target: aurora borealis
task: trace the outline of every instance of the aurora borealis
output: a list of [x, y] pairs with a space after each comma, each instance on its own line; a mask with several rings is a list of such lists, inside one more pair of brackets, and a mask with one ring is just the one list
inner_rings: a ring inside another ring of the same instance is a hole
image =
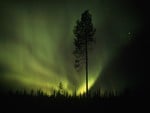
[[[105, 81], [110, 78], [104, 79], [101, 83], [101, 78], [102, 74], [104, 70], [108, 73], [111, 72], [109, 68], [107, 69], [114, 58], [119, 55], [122, 48], [130, 43], [129, 35], [130, 31], [136, 33], [140, 31], [143, 24], [141, 21], [142, 19], [140, 9], [136, 8], [136, 5], [129, 0], [125, 1], [113, 0], [49, 0], [42, 0], [20, 1], [16, 0], [8, 1], [3, 2], [0, 2], [0, 11], [1, 15], [0, 22], [0, 87], [5, 90], [14, 89], [12, 90], [21, 89], [25, 89], [29, 91], [32, 89], [36, 90], [41, 88], [44, 92], [51, 93], [54, 87], [57, 89], [59, 83], [62, 82], [65, 88], [69, 93], [73, 93], [76, 88], [78, 93], [82, 93], [85, 89], [85, 72], [84, 68], [81, 72], [76, 72], [73, 65], [74, 57], [72, 53], [74, 48], [73, 43], [74, 36], [73, 33], [73, 29], [77, 19], [81, 18], [81, 14], [84, 10], [88, 9], [92, 15], [93, 23], [96, 29], [96, 35], [95, 33], [96, 42], [89, 54], [89, 88], [93, 87], [98, 88], [100, 83], [101, 87], [105, 89], [109, 88], [113, 90], [122, 89], [120, 88], [126, 87], [126, 84], [130, 84], [130, 82], [124, 81], [125, 78], [121, 79], [116, 78], [114, 81], [114, 79]], [[108, 86], [105, 84], [111, 81]]]

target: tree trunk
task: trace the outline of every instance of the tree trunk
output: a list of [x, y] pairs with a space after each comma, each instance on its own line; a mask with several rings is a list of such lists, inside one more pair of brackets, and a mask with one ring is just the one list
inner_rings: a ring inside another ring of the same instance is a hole
[[87, 42], [87, 36], [86, 39], [86, 47], [85, 50], [86, 48], [85, 53], [86, 60], [85, 58], [86, 62], [86, 67], [85, 65], [86, 71], [86, 95], [88, 98], [88, 50], [87, 45], [88, 47]]

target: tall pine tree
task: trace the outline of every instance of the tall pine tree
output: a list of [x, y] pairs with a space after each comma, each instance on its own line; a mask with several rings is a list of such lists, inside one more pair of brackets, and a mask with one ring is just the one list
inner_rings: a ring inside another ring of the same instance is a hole
[[76, 25], [73, 31], [73, 32], [75, 36], [74, 41], [75, 51], [74, 49], [73, 53], [75, 56], [75, 67], [78, 71], [82, 66], [84, 63], [85, 65], [86, 81], [86, 94], [88, 97], [88, 53], [89, 47], [91, 44], [91, 43], [95, 41], [93, 37], [96, 31], [97, 30], [93, 27], [92, 20], [92, 16], [89, 12], [88, 10], [87, 10], [83, 12], [81, 16], [81, 19], [77, 21]]

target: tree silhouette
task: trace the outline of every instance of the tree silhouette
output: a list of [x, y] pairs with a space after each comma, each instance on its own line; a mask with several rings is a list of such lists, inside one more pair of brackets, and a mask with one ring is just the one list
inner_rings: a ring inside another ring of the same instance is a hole
[[62, 82], [60, 82], [58, 86], [59, 91], [58, 89], [59, 94], [63, 94], [64, 91], [62, 90], [64, 90]]
[[92, 20], [92, 16], [89, 12], [88, 10], [87, 10], [82, 13], [81, 18], [80, 20], [77, 20], [76, 26], [74, 28], [73, 32], [75, 36], [74, 41], [75, 51], [74, 49], [73, 53], [75, 56], [75, 67], [79, 72], [79, 69], [83, 66], [81, 65], [85, 64], [86, 76], [86, 95], [88, 95], [88, 56], [89, 44], [90, 46], [93, 41], [94, 43], [94, 39], [93, 37], [96, 31], [97, 30], [93, 27]]

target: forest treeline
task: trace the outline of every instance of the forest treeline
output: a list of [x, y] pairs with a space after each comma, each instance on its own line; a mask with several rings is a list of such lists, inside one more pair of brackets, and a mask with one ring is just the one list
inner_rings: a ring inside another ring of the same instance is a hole
[[[50, 95], [45, 94], [42, 90], [33, 91], [32, 89], [30, 93], [28, 93], [24, 90], [25, 91], [19, 91], [19, 90], [14, 92], [10, 91], [6, 93], [2, 93], [0, 94], [0, 98], [1, 108], [5, 110], [7, 113], [10, 110], [17, 112], [23, 112], [38, 111], [50, 111], [55, 110], [56, 112], [67, 111], [79, 112], [83, 110], [85, 111], [89, 111], [93, 112], [93, 111], [97, 112], [97, 110], [104, 111], [124, 109], [125, 110], [133, 109], [136, 110], [140, 108], [141, 110], [142, 106], [142, 105], [146, 105], [146, 103], [148, 100], [148, 95], [134, 93], [127, 89], [124, 92], [120, 93], [109, 91], [111, 92], [108, 91], [102, 94], [100, 93], [100, 89], [98, 89], [98, 90], [92, 93], [89, 92], [88, 98], [85, 94], [79, 95], [75, 95], [77, 94], [70, 95], [66, 92], [61, 93], [61, 90], [56, 90]], [[143, 93], [145, 92], [140, 92]]]

